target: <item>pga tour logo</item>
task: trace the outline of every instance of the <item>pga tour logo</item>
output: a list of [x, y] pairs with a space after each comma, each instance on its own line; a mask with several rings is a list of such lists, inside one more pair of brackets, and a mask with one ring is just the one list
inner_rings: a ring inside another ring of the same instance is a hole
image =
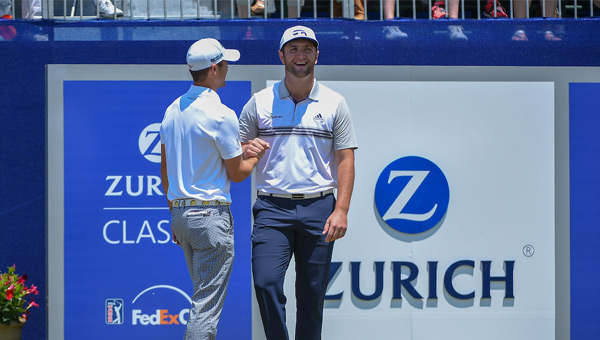
[[106, 299], [105, 304], [105, 323], [111, 325], [119, 325], [124, 323], [124, 312], [123, 308], [124, 304], [123, 299], [116, 299], [112, 298], [110, 299]]
[[375, 202], [379, 215], [388, 226], [400, 232], [407, 234], [419, 234], [430, 230], [440, 225], [446, 214], [449, 201], [449, 187], [445, 176], [439, 167], [428, 159], [416, 156], [408, 156], [396, 160], [391, 163], [383, 170], [378, 179], [375, 190]]

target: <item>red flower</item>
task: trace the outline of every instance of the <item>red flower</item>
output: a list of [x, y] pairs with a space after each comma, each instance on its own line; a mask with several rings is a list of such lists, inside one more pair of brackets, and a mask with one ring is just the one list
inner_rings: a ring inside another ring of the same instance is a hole
[[15, 290], [14, 284], [11, 284], [9, 288], [7, 289], [6, 293], [6, 297], [10, 302], [14, 296], [14, 288]]
[[17, 281], [18, 284], [24, 285], [26, 280], [27, 280], [27, 275], [22, 275], [24, 276], [19, 277]]
[[37, 287], [38, 286], [32, 285], [31, 286], [28, 290], [27, 289], [28, 294], [32, 294], [37, 295], [39, 294]]
[[28, 309], [32, 307], [39, 307], [39, 305], [34, 301], [32, 299], [26, 309]]
[[15, 265], [8, 267], [8, 271], [0, 274], [0, 323], [5, 324], [9, 323], [11, 321], [19, 321], [22, 317], [26, 318], [29, 313], [31, 307], [40, 307], [33, 299], [26, 300], [26, 296], [32, 294], [39, 295], [38, 289], [35, 285], [27, 286], [26, 282], [28, 278], [27, 275], [20, 275], [15, 272]]

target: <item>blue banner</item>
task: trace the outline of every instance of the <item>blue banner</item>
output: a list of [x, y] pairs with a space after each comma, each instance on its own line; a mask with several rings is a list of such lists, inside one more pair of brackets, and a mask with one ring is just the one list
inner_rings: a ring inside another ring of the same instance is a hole
[[[172, 241], [169, 212], [160, 179], [160, 149], [159, 126], [168, 105], [189, 88], [191, 82], [181, 81], [64, 81], [64, 174], [65, 210], [64, 214], [65, 322], [65, 339], [182, 339], [189, 311], [192, 285], [182, 250]], [[218, 332], [218, 339], [251, 339], [251, 277], [250, 266], [251, 184], [249, 179], [241, 183], [232, 185], [232, 207], [235, 223], [235, 261], [229, 289]], [[251, 84], [247, 81], [231, 82], [218, 91], [223, 103], [239, 113], [251, 94]]]
[[600, 291], [597, 284], [600, 279], [600, 249], [597, 244], [600, 239], [600, 230], [596, 214], [600, 205], [600, 197], [597, 192], [600, 187], [599, 175], [600, 173], [600, 138], [597, 133], [600, 128], [600, 119], [597, 98], [600, 91], [600, 83], [571, 83], [569, 87], [570, 169], [570, 202], [571, 298], [571, 340], [580, 340], [589, 339], [600, 334], [600, 325], [597, 321], [597, 303], [600, 299]]

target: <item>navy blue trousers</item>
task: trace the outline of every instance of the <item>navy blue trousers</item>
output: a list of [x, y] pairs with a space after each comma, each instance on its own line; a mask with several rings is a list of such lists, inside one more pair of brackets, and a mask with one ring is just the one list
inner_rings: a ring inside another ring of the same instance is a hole
[[287, 300], [284, 294], [284, 280], [292, 255], [295, 259], [297, 312], [296, 317], [296, 340], [317, 340], [321, 338], [324, 299], [328, 283], [330, 266], [334, 242], [325, 242], [326, 235], [322, 235], [325, 223], [335, 207], [335, 198], [332, 193], [323, 197], [301, 200], [295, 200], [265, 196], [258, 196], [253, 208], [254, 224], [252, 235], [252, 268], [256, 295], [267, 340], [288, 340], [285, 306]]

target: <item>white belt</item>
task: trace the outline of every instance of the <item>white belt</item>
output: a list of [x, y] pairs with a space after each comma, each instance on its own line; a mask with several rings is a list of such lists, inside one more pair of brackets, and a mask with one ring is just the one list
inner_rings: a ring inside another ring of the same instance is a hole
[[299, 193], [287, 194], [283, 194], [269, 193], [258, 191], [258, 195], [262, 196], [266, 196], [282, 198], [286, 198], [296, 200], [308, 199], [321, 197], [325, 196], [334, 192], [334, 189], [329, 189], [324, 191], [315, 193], [303, 194]]
[[223, 202], [216, 200], [209, 201], [205, 201], [194, 199], [177, 199], [172, 201], [172, 206], [175, 207], [180, 207], [182, 208], [188, 206], [209, 205], [213, 205], [211, 206], [218, 205], [229, 206], [231, 202]]

